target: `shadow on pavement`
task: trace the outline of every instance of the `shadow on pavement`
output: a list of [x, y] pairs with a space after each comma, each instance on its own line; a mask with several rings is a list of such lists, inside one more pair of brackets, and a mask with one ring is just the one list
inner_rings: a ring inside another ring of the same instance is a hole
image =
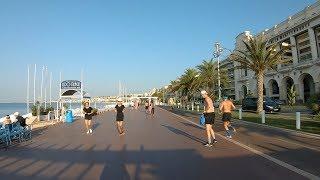
[[[79, 144], [71, 149], [67, 145], [57, 149], [52, 148], [56, 145], [50, 145], [46, 148], [39, 147], [32, 149], [22, 147], [18, 150], [0, 154], [0, 175], [1, 179], [8, 179], [12, 180], [17, 179], [122, 179], [126, 180], [133, 179], [212, 179], [214, 171], [214, 177], [223, 177], [223, 179], [233, 179], [241, 177], [241, 179], [274, 179], [282, 177], [290, 179], [302, 179], [296, 174], [283, 168], [273, 168], [269, 169], [263, 168], [266, 162], [256, 155], [229, 156], [211, 157], [205, 157], [200, 154], [194, 149], [151, 150], [146, 150], [142, 144], [138, 150], [128, 150], [127, 145], [123, 145], [120, 150], [111, 150], [111, 145], [108, 145], [105, 149], [97, 150], [96, 145], [92, 145], [87, 149], [84, 148], [85, 144]], [[180, 130], [163, 125], [177, 134], [185, 136], [196, 141], [202, 141], [187, 134], [181, 134]], [[229, 173], [230, 170], [225, 168], [232, 164], [232, 173]], [[246, 168], [240, 168], [245, 164]], [[256, 165], [257, 160], [261, 160]]]
[[172, 132], [178, 135], [181, 135], [186, 137], [190, 139], [199, 143], [203, 144], [206, 142], [201, 139], [185, 132], [176, 128], [175, 128], [171, 126], [165, 125], [160, 125], [164, 127], [165, 127]]

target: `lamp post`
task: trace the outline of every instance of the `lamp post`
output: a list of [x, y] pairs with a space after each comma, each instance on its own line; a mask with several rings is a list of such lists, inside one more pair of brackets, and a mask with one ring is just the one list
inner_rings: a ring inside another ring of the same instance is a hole
[[221, 98], [221, 83], [220, 68], [220, 57], [224, 50], [226, 50], [230, 52], [232, 55], [232, 51], [229, 49], [222, 47], [220, 43], [218, 42], [215, 43], [215, 48], [213, 54], [214, 58], [216, 58], [218, 63], [218, 68], [217, 66], [218, 74], [218, 85], [219, 89], [218, 93], [219, 93], [218, 99], [220, 102]]
[[218, 89], [219, 87], [218, 92], [218, 99], [220, 102], [221, 98], [221, 87], [220, 72], [220, 56], [222, 53], [223, 52], [223, 48], [221, 48], [221, 46], [219, 42], [216, 42], [215, 45], [215, 49], [213, 53], [213, 55], [216, 59], [217, 58], [218, 65], [217, 69], [218, 67]]
[[168, 86], [166, 86], [164, 87], [163, 96], [163, 104], [165, 104], [165, 93], [168, 88]]

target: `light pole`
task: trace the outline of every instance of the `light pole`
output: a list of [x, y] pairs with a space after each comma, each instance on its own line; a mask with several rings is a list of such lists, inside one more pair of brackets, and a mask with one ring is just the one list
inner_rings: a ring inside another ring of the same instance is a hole
[[218, 85], [219, 89], [218, 93], [219, 93], [218, 99], [220, 102], [221, 98], [221, 83], [220, 68], [220, 57], [224, 50], [226, 50], [230, 52], [232, 54], [233, 52], [229, 49], [222, 47], [220, 43], [218, 42], [215, 43], [215, 48], [213, 54], [214, 58], [217, 58], [217, 62], [218, 64], [217, 68], [218, 72]]
[[213, 53], [213, 55], [216, 59], [217, 58], [218, 65], [217, 69], [218, 67], [218, 89], [219, 87], [218, 92], [218, 99], [220, 102], [221, 98], [221, 87], [220, 72], [220, 56], [222, 53], [223, 52], [223, 48], [221, 48], [221, 46], [219, 42], [216, 42], [215, 45], [215, 49]]
[[168, 88], [168, 86], [166, 86], [164, 87], [163, 96], [163, 104], [165, 104], [165, 93]]

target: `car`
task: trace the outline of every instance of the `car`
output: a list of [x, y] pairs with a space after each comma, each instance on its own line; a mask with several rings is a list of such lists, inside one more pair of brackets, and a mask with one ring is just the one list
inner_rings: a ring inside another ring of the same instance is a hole
[[[267, 112], [280, 112], [281, 108], [281, 106], [272, 100], [267, 98], [265, 98], [263, 104], [263, 109]], [[242, 109], [245, 110], [249, 110], [256, 111], [257, 109], [257, 102], [258, 98], [252, 97], [248, 97], [244, 99], [242, 103]]]
[[284, 105], [284, 101], [274, 98], [266, 97], [265, 100], [269, 100], [273, 101], [279, 105]]

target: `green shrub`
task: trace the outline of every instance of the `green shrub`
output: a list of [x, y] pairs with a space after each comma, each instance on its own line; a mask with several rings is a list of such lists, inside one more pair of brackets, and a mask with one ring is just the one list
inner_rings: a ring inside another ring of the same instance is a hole
[[320, 121], [320, 112], [318, 113], [314, 116], [314, 119]]
[[307, 102], [307, 106], [316, 114], [318, 114], [320, 112], [320, 108], [319, 104], [320, 94], [314, 94], [316, 95], [312, 95]]
[[313, 103], [310, 105], [311, 110], [315, 113], [319, 113], [320, 112], [320, 108], [319, 104]]
[[37, 112], [38, 108], [37, 109], [38, 106], [37, 105], [33, 105], [32, 107], [31, 105], [31, 110], [32, 116], [37, 116]]

